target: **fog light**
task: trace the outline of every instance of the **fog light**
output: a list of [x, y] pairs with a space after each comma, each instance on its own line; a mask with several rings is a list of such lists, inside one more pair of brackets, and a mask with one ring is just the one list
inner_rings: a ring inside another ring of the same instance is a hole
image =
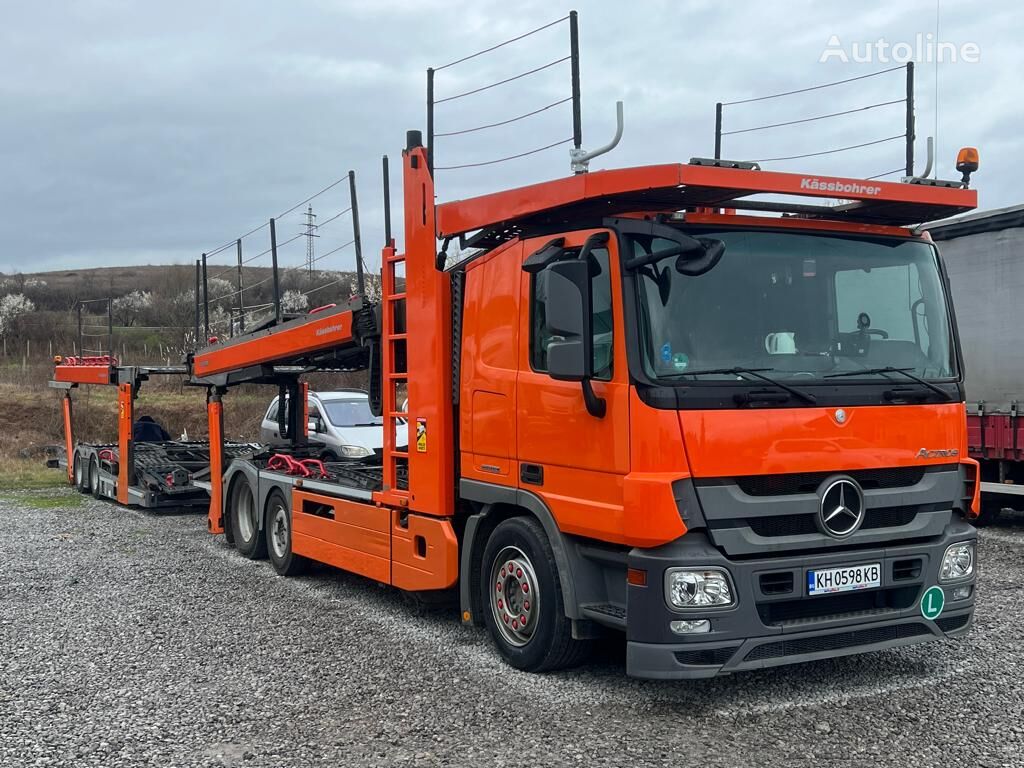
[[972, 595], [973, 587], [970, 585], [961, 585], [953, 588], [949, 590], [950, 596], [950, 600], [963, 600], [968, 598]]
[[950, 545], [944, 553], [940, 570], [939, 581], [944, 582], [953, 581], [971, 576], [974, 572], [975, 542], [963, 542], [956, 544]]
[[687, 569], [677, 568], [666, 571], [665, 584], [666, 599], [673, 607], [682, 609], [691, 608], [726, 607], [735, 604], [734, 591], [728, 575], [723, 569]]
[[710, 632], [710, 620], [677, 620], [670, 622], [670, 629], [677, 634], [688, 634], [705, 633]]

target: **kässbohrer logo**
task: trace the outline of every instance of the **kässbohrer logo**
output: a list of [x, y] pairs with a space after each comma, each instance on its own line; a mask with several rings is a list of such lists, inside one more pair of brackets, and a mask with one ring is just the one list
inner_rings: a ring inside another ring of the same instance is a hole
[[809, 177], [803, 177], [800, 183], [800, 189], [824, 192], [833, 192], [841, 194], [862, 195], [877, 195], [882, 191], [880, 186], [860, 184], [855, 182], [845, 182]]

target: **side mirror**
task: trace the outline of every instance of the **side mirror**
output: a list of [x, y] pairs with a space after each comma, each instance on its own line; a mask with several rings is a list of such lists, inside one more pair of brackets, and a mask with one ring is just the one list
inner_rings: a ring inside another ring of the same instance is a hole
[[563, 338], [551, 342], [547, 350], [549, 375], [556, 380], [582, 381], [592, 375], [592, 340], [591, 289], [589, 266], [585, 261], [573, 260], [552, 263], [547, 269], [547, 323], [553, 335]]
[[319, 421], [315, 419], [310, 419], [307, 424], [307, 433], [316, 433], [320, 431], [319, 427], [320, 427]]
[[556, 380], [581, 382], [587, 412], [600, 419], [606, 413], [606, 402], [595, 394], [590, 381], [593, 375], [593, 324], [590, 264], [588, 259], [582, 258], [578, 260], [554, 262], [547, 267], [547, 323], [553, 335], [561, 338], [550, 342], [547, 349], [548, 374]]

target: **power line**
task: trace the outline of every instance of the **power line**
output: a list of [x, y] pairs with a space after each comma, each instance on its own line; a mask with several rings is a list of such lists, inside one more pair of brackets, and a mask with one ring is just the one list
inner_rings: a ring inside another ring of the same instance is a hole
[[901, 167], [893, 170], [871, 176], [866, 177], [866, 180], [872, 180], [881, 178], [892, 175], [898, 173], [905, 172], [905, 168]]

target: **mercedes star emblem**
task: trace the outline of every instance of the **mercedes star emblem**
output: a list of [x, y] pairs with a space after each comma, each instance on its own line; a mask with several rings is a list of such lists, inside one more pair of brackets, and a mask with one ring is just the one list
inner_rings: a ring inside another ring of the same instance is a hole
[[843, 538], [850, 535], [860, 528], [864, 518], [865, 510], [863, 492], [856, 482], [848, 478], [838, 478], [828, 482], [821, 494], [821, 501], [817, 520], [819, 529], [824, 533], [836, 538]]

